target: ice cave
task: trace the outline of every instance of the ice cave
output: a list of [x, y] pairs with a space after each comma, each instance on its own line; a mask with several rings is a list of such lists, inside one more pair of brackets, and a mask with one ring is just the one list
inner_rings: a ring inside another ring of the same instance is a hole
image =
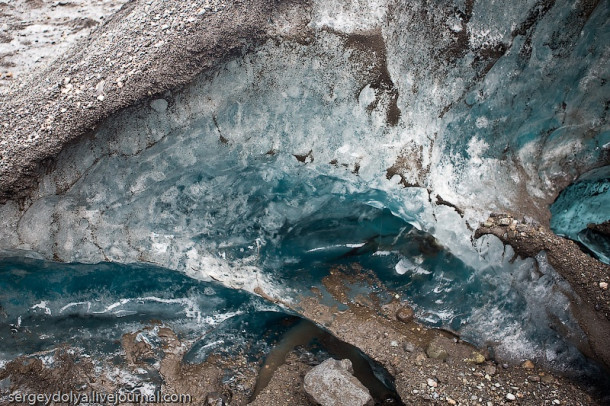
[[[439, 375], [423, 389], [403, 378], [397, 365], [415, 360], [419, 350], [437, 368], [455, 368], [450, 358], [435, 359], [423, 338], [411, 345], [387, 339], [402, 361], [394, 363], [324, 318], [314, 303], [339, 317], [366, 307], [380, 318], [392, 305], [405, 306], [415, 314], [407, 329], [415, 334], [436, 332], [452, 343], [463, 343], [484, 358], [467, 365], [466, 372], [482, 367], [483, 382], [493, 388], [494, 373], [520, 368], [525, 359], [544, 372], [529, 373], [530, 389], [519, 388], [522, 404], [544, 404], [531, 388], [547, 373], [573, 383], [589, 394], [592, 405], [609, 400], [609, 358], [574, 306], [590, 307], [593, 322], [609, 340], [608, 318], [610, 270], [610, 124], [610, 3], [606, 1], [522, 0], [508, 3], [496, 1], [314, 0], [306, 3], [306, 24], [299, 36], [280, 35], [228, 56], [184, 85], [148, 95], [100, 121], [95, 129], [64, 145], [57, 154], [37, 167], [33, 188], [0, 203], [0, 396], [28, 386], [16, 377], [15, 361], [51, 370], [64, 350], [90, 362], [95, 374], [113, 377], [120, 391], [152, 392], [168, 386], [169, 341], [180, 340], [182, 370], [191, 372], [211, 359], [243, 356], [247, 365], [277, 373], [292, 364], [271, 360], [290, 353], [304, 365], [318, 365], [324, 357], [349, 357], [377, 404], [445, 404], [459, 397]], [[603, 271], [591, 300], [559, 269], [545, 250], [528, 257], [492, 232], [474, 236], [479, 227], [495, 228], [506, 238], [526, 238], [526, 226], [571, 244]], [[255, 372], [258, 389], [239, 381], [232, 365], [219, 378], [226, 404], [265, 404], [258, 396], [279, 377]], [[459, 404], [497, 404], [495, 398], [468, 394]], [[70, 82], [60, 82], [58, 94], [67, 93]], [[497, 385], [499, 400], [512, 401]], [[241, 2], [222, 2], [226, 10]]]

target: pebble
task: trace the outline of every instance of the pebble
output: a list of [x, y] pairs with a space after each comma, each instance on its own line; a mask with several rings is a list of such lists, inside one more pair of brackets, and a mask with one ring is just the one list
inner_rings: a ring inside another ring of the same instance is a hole
[[501, 218], [499, 221], [499, 225], [502, 226], [507, 226], [511, 224], [512, 222], [510, 218]]
[[446, 400], [449, 405], [455, 405], [458, 403], [455, 400], [449, 397], [446, 397]]
[[476, 351], [473, 351], [472, 354], [472, 358], [465, 359], [464, 361], [470, 363], [478, 364], [482, 364], [486, 361], [485, 356], [480, 353]]
[[511, 393], [509, 393], [506, 395], [506, 399], [510, 401], [512, 401], [516, 400], [516, 396]]
[[409, 342], [405, 342], [403, 345], [404, 350], [408, 352], [413, 352], [415, 349], [415, 347], [413, 343]]
[[497, 369], [496, 366], [492, 365], [486, 365], [484, 369], [485, 373], [491, 376], [495, 375], [497, 373]]
[[400, 321], [407, 323], [413, 320], [414, 316], [414, 310], [407, 306], [403, 306], [398, 310], [396, 314], [396, 318]]
[[608, 290], [608, 283], [606, 282], [601, 282], [600, 281], [599, 286], [602, 290]]
[[555, 405], [559, 405], [562, 403], [557, 399], [555, 399], [551, 402]]
[[427, 381], [427, 385], [430, 387], [435, 388], [439, 385], [438, 384], [434, 379], [428, 378]]
[[535, 368], [534, 364], [531, 360], [527, 360], [523, 362], [522, 367], [525, 369], [531, 370]]

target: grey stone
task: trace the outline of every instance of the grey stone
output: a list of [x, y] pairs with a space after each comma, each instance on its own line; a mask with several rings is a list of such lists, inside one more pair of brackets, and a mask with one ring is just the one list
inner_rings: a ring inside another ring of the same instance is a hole
[[330, 358], [319, 365], [311, 369], [306, 375], [304, 379], [304, 390], [311, 398], [315, 402], [323, 406], [373, 406], [373, 400], [369, 392], [360, 381], [352, 375], [353, 371], [351, 361], [347, 359], [341, 360], [337, 360]]
[[434, 339], [428, 346], [426, 350], [426, 353], [429, 358], [436, 359], [444, 360], [448, 358], [449, 355], [447, 351], [442, 346], [439, 341], [439, 340]]

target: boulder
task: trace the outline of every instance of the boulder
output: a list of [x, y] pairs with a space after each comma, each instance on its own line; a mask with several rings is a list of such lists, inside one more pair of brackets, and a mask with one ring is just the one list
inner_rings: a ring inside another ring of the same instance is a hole
[[353, 376], [353, 368], [350, 360], [346, 359], [340, 361], [330, 358], [319, 365], [311, 369], [306, 375], [304, 379], [304, 389], [313, 401], [323, 406], [372, 406], [374, 402], [368, 390], [358, 379]]

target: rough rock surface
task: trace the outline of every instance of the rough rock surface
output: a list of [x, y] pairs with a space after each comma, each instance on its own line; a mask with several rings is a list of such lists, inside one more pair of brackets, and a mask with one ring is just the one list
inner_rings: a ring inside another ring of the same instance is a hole
[[25, 196], [36, 181], [36, 175], [65, 145], [91, 130], [103, 119], [125, 107], [170, 89], [176, 89], [190, 82], [199, 74], [216, 66], [226, 58], [243, 52], [271, 37], [303, 36], [309, 31], [305, 26], [309, 8], [308, 0], [287, 0], [275, 2], [256, 0], [226, 2], [219, 0], [199, 2], [180, 0], [169, 3], [159, 0], [147, 1], [135, 0], [126, 4], [91, 35], [52, 64], [21, 81], [15, 80], [6, 93], [0, 96], [0, 202]]
[[323, 406], [353, 406], [372, 405], [373, 401], [367, 389], [353, 375], [353, 370], [351, 361], [347, 359], [342, 360], [328, 359], [307, 373], [304, 379], [305, 383], [304, 388], [307, 393], [318, 403]]
[[8, 2], [0, 2], [0, 93], [4, 93], [13, 81], [20, 79], [33, 69], [52, 61], [59, 55], [65, 53], [72, 46], [86, 36], [129, 0], [99, 0], [94, 2], [89, 0], [54, 1], [44, 0], [12, 0]]
[[588, 337], [593, 357], [599, 359], [610, 371], [610, 292], [601, 288], [599, 284], [610, 281], [610, 266], [599, 261], [585, 253], [573, 241], [557, 236], [544, 226], [529, 224], [515, 220], [511, 215], [493, 215], [475, 232], [475, 239], [487, 234], [495, 235], [504, 243], [512, 246], [516, 254], [525, 257], [535, 257], [540, 251], [545, 251], [550, 265], [562, 276], [568, 281], [579, 297], [571, 297], [572, 309], [581, 327]]

